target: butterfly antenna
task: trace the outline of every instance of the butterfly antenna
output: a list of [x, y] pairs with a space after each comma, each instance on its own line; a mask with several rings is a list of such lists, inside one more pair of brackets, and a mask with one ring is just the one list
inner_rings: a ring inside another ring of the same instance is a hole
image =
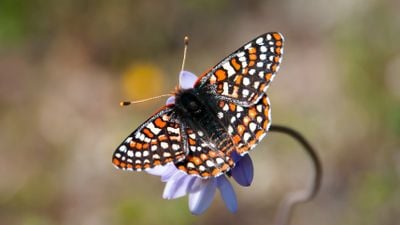
[[133, 104], [141, 103], [152, 100], [164, 97], [169, 97], [173, 95], [171, 94], [164, 94], [162, 95], [161, 95], [145, 99], [133, 101], [122, 101], [120, 102], [120, 106], [127, 106]]
[[181, 70], [182, 72], [184, 69], [184, 67], [186, 59], [187, 50], [189, 42], [189, 38], [190, 37], [186, 36], [184, 38], [184, 49], [183, 58]]

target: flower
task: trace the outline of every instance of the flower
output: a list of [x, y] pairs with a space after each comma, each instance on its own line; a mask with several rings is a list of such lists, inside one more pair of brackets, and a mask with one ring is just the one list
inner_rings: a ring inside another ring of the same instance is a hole
[[[233, 188], [226, 175], [225, 174], [215, 177], [211, 177], [206, 179], [190, 175], [176, 168], [173, 163], [169, 163], [163, 166], [160, 166], [147, 170], [148, 173], [155, 175], [161, 176], [161, 181], [166, 182], [166, 185], [163, 194], [163, 199], [173, 199], [189, 195], [189, 208], [192, 213], [196, 215], [202, 214], [210, 205], [215, 195], [216, 190], [218, 189], [227, 207], [231, 212], [235, 212], [238, 209], [236, 196]], [[247, 155], [241, 156], [234, 151], [231, 156], [235, 163], [235, 165], [230, 172], [231, 176], [242, 186], [248, 186], [251, 184], [253, 177], [253, 166], [251, 158]], [[198, 78], [192, 73], [187, 71], [183, 71], [180, 73], [179, 84], [181, 89], [191, 89]], [[166, 104], [174, 104], [175, 100], [174, 95], [173, 97], [168, 98]]]

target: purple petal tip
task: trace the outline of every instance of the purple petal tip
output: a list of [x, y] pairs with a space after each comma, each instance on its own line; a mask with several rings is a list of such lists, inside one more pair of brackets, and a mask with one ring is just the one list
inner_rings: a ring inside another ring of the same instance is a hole
[[237, 182], [238, 183], [243, 186], [250, 186], [252, 182], [254, 174], [254, 170], [252, 161], [249, 155], [244, 155], [236, 164], [234, 168], [232, 170], [232, 176]]
[[179, 77], [179, 82], [180, 88], [184, 89], [188, 89], [193, 88], [194, 85], [197, 80], [197, 76], [192, 73], [188, 71], [181, 71]]

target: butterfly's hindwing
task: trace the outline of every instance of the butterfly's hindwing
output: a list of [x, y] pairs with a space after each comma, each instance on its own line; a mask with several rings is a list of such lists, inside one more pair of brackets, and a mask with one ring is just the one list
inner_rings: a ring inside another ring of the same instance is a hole
[[195, 88], [203, 89], [209, 92], [213, 92], [219, 97], [243, 106], [250, 106], [256, 103], [266, 91], [269, 85], [279, 68], [281, 62], [283, 51], [283, 37], [280, 33], [272, 32], [260, 36], [251, 41], [223, 60], [209, 71], [200, 77], [195, 86]]
[[215, 146], [212, 141], [208, 140], [207, 141], [208, 137], [201, 131], [195, 131], [190, 128], [185, 128], [185, 134], [187, 137], [187, 155], [185, 159], [175, 164], [177, 168], [189, 174], [198, 176], [206, 178], [218, 176], [229, 170], [234, 164], [231, 158], [223, 151]]
[[117, 168], [127, 170], [134, 170], [139, 171], [145, 169], [152, 168], [158, 165], [163, 165], [169, 162], [177, 162], [181, 160], [185, 157], [183, 150], [181, 131], [180, 125], [174, 118], [173, 106], [165, 106], [130, 135], [126, 139], [115, 151], [113, 157], [113, 163]]
[[229, 102], [223, 100], [219, 100], [218, 105], [219, 109], [219, 113], [222, 117], [221, 119], [227, 128], [227, 132], [228, 132], [233, 142], [236, 147], [236, 151], [241, 155], [248, 153], [248, 151], [255, 147], [258, 143], [265, 135], [268, 130], [271, 123], [271, 116], [270, 103], [267, 95], [265, 93], [257, 103], [249, 107], [245, 107]]

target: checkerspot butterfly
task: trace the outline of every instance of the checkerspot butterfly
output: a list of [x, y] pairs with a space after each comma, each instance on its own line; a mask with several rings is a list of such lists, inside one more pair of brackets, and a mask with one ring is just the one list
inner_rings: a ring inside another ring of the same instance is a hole
[[215, 66], [198, 78], [193, 87], [188, 89], [178, 89], [175, 93], [175, 102], [163, 107], [126, 138], [116, 150], [113, 156], [113, 163], [118, 169], [138, 171], [173, 162], [177, 168], [189, 174], [205, 178], [218, 176], [229, 171], [235, 165], [232, 154], [246, 155], [265, 136], [271, 123], [270, 103], [266, 93], [269, 86], [279, 68], [283, 52], [283, 36], [276, 32], [271, 32], [259, 36], [228, 56]]

